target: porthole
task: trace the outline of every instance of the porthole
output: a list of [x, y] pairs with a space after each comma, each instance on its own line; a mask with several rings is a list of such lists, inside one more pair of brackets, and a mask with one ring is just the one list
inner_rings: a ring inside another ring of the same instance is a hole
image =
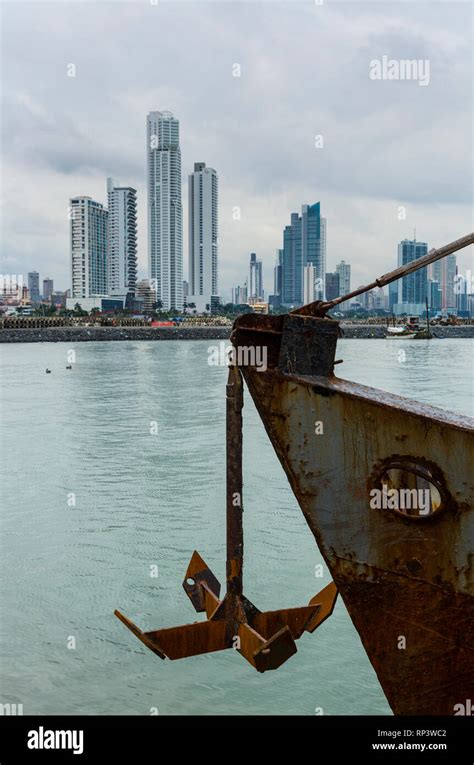
[[385, 460], [376, 467], [373, 475], [369, 482], [369, 502], [370, 508], [393, 513], [406, 519], [416, 521], [429, 519], [440, 514], [452, 503], [452, 499], [446, 487], [444, 476], [437, 466], [425, 460], [395, 455]]

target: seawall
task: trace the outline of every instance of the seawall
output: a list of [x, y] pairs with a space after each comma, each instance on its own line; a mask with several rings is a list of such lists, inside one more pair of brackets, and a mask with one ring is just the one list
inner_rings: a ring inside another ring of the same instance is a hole
[[[229, 340], [231, 327], [189, 327], [185, 328], [175, 327], [83, 327], [67, 326], [65, 327], [16, 328], [0, 328], [0, 343], [63, 342], [118, 341], [137, 340], [141, 341], [184, 340]], [[384, 338], [386, 334], [386, 325], [347, 325], [341, 324], [342, 336], [348, 339], [361, 339]], [[432, 333], [435, 338], [474, 338], [474, 324], [472, 325], [446, 326], [438, 326], [432, 327]]]

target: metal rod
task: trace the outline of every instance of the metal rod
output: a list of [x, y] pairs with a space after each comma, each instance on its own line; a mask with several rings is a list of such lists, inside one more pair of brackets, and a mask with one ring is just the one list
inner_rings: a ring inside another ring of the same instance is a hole
[[229, 372], [226, 393], [226, 476], [227, 562], [226, 566], [227, 588], [227, 594], [231, 596], [241, 596], [243, 583], [243, 532], [242, 473], [242, 426], [243, 386], [241, 373], [237, 366], [231, 366]]
[[310, 313], [313, 307], [316, 312], [324, 314], [332, 307], [377, 287], [382, 287], [438, 260], [450, 254], [474, 243], [474, 233], [470, 233], [438, 249], [432, 249], [424, 256], [392, 271], [384, 275], [365, 286], [359, 288], [351, 292], [327, 302], [316, 301], [300, 308], [294, 310], [292, 313], [301, 313], [303, 308], [305, 313]]

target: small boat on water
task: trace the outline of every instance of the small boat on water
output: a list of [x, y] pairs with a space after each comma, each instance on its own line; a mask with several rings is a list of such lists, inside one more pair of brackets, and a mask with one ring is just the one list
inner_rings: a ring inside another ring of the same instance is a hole
[[407, 339], [411, 339], [416, 336], [416, 332], [410, 331], [404, 327], [400, 326], [387, 326], [387, 333], [386, 338], [391, 339], [395, 338], [400, 339], [404, 338]]

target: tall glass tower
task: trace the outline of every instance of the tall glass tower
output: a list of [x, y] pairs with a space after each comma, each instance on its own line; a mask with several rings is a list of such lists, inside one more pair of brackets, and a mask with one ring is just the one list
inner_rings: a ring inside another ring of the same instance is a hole
[[[424, 304], [427, 296], [427, 268], [425, 267], [408, 275], [397, 281], [398, 287], [398, 304], [407, 304], [407, 313], [415, 313], [418, 311], [412, 306], [421, 306], [421, 312], [424, 308]], [[427, 243], [404, 239], [398, 244], [398, 266], [400, 267], [420, 258], [427, 254], [428, 248]]]
[[156, 297], [161, 303], [164, 310], [183, 310], [183, 300], [182, 202], [181, 193], [181, 155], [179, 141], [179, 122], [170, 111], [155, 111], [147, 114], [147, 176], [148, 198], [148, 264], [150, 284], [156, 293]]
[[248, 297], [258, 301], [263, 300], [264, 295], [263, 284], [262, 265], [262, 261], [257, 258], [256, 253], [250, 253], [249, 274], [249, 292]]
[[283, 235], [282, 278], [282, 304], [287, 305], [300, 305], [303, 301], [303, 290], [304, 284], [303, 277], [304, 269], [308, 266], [312, 266], [315, 281], [314, 288], [315, 299], [324, 299], [324, 284], [326, 268], [326, 219], [321, 217], [320, 202], [311, 205], [303, 205], [300, 217], [297, 212], [291, 214], [290, 225], [285, 227]]

